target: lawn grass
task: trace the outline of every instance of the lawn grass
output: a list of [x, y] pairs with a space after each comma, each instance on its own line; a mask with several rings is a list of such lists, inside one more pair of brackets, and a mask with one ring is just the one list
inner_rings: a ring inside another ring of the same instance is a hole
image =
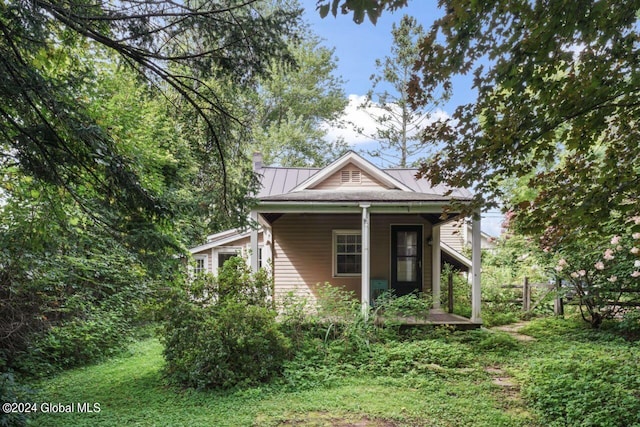
[[[632, 344], [617, 340], [595, 339], [593, 335], [570, 334], [580, 326], [557, 320], [533, 322], [527, 332], [539, 338], [532, 342], [515, 342], [507, 334], [484, 331], [476, 331], [439, 335], [433, 339], [449, 343], [458, 351], [469, 351], [469, 356], [462, 365], [441, 366], [436, 364], [427, 364], [400, 374], [385, 373], [380, 366], [341, 368], [343, 375], [335, 375], [326, 381], [282, 381], [258, 387], [223, 391], [204, 391], [184, 390], [168, 386], [162, 377], [162, 345], [154, 338], [134, 343], [129, 355], [112, 359], [102, 364], [68, 371], [33, 385], [39, 392], [36, 401], [68, 404], [76, 402], [100, 403], [100, 413], [38, 414], [32, 421], [33, 425], [50, 426], [329, 426], [337, 425], [388, 426], [542, 426], [533, 408], [521, 398], [518, 384], [507, 387], [494, 384], [496, 374], [490, 369], [499, 370], [516, 382], [527, 381], [526, 371], [530, 360], [550, 360], [571, 352], [589, 351], [618, 352], [631, 348]], [[556, 335], [548, 334], [549, 329], [555, 330]]]

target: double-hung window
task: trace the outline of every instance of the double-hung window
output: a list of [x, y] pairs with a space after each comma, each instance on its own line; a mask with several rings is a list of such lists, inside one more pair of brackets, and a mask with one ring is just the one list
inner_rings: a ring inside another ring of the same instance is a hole
[[334, 276], [359, 276], [361, 272], [362, 246], [361, 239], [361, 230], [334, 230], [333, 235], [333, 242]]

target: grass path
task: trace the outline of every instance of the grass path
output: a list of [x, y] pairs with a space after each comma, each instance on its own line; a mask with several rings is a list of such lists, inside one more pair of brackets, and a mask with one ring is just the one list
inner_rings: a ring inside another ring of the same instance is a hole
[[161, 376], [162, 358], [162, 346], [156, 339], [150, 339], [134, 344], [131, 356], [112, 359], [102, 364], [69, 371], [36, 385], [40, 391], [39, 401], [65, 404], [86, 402], [100, 404], [100, 413], [39, 414], [34, 421], [37, 426], [225, 426], [330, 426], [334, 425], [382, 427], [397, 426], [527, 426], [531, 424], [531, 416], [507, 397], [502, 388], [492, 383], [492, 376], [484, 371], [482, 366], [447, 375], [388, 377], [348, 377], [319, 386], [296, 389], [282, 384], [229, 392], [201, 392], [180, 390], [166, 386]]
[[[321, 426], [391, 427], [400, 426], [474, 426], [531, 427], [540, 425], [597, 426], [640, 426], [640, 376], [637, 371], [640, 361], [638, 342], [628, 342], [605, 330], [593, 332], [580, 320], [540, 319], [516, 327], [516, 331], [483, 330], [454, 333], [439, 331], [421, 340], [385, 343], [372, 348], [372, 357], [355, 366], [345, 362], [335, 365], [304, 366], [288, 371], [287, 380], [259, 387], [227, 391], [199, 392], [168, 387], [162, 377], [162, 346], [156, 339], [149, 339], [134, 344], [129, 356], [112, 359], [102, 364], [68, 371], [33, 385], [39, 393], [34, 402], [100, 404], [100, 413], [37, 414], [30, 426], [262, 426], [268, 427]], [[514, 334], [532, 336], [535, 340], [517, 340]]]

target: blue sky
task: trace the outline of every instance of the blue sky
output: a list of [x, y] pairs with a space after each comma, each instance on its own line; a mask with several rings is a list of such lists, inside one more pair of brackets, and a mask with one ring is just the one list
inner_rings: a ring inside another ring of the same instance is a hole
[[[314, 32], [324, 39], [327, 47], [335, 48], [335, 55], [338, 59], [338, 68], [337, 73], [345, 79], [345, 93], [350, 94], [364, 95], [370, 87], [370, 75], [375, 72], [375, 60], [389, 54], [392, 43], [391, 29], [393, 23], [398, 24], [404, 14], [412, 15], [428, 31], [434, 20], [442, 15], [436, 1], [413, 0], [408, 2], [408, 6], [392, 13], [385, 10], [375, 26], [367, 20], [359, 25], [353, 23], [351, 15], [339, 15], [335, 18], [330, 14], [323, 20], [315, 9], [316, 0], [301, 0], [302, 5], [305, 9], [305, 18], [310, 24]], [[456, 106], [467, 102], [473, 94], [470, 89], [470, 79], [464, 77], [454, 80], [454, 94], [445, 109], [451, 113]]]
[[[324, 40], [324, 45], [335, 49], [334, 55], [337, 59], [338, 68], [335, 73], [345, 80], [344, 90], [347, 95], [355, 101], [365, 94], [371, 87], [370, 76], [376, 72], [375, 61], [389, 55], [392, 42], [391, 30], [393, 22], [398, 24], [404, 14], [413, 15], [427, 32], [433, 21], [442, 15], [435, 1], [410, 0], [408, 6], [393, 13], [385, 11], [375, 26], [367, 20], [359, 25], [353, 23], [351, 15], [339, 15], [335, 18], [330, 14], [322, 20], [315, 8], [316, 0], [301, 0], [301, 4], [305, 9], [305, 17], [314, 32]], [[475, 94], [471, 87], [471, 76], [462, 76], [453, 80], [453, 96], [442, 108], [444, 114], [452, 114], [457, 106], [475, 100]], [[483, 230], [494, 236], [499, 235], [502, 216], [493, 212], [483, 215]], [[357, 149], [370, 145], [365, 140], [354, 133], [345, 132], [340, 134]], [[361, 123], [367, 120], [365, 113], [358, 114], [353, 107], [347, 112], [353, 121]], [[375, 163], [377, 159], [369, 159]]]
[[[324, 45], [333, 49], [337, 64], [336, 74], [345, 81], [344, 89], [350, 100], [350, 105], [346, 108], [345, 119], [358, 124], [372, 135], [377, 127], [371, 115], [357, 108], [364, 100], [364, 96], [371, 87], [370, 76], [376, 72], [375, 61], [389, 55], [392, 44], [392, 24], [398, 24], [405, 13], [414, 16], [427, 32], [435, 19], [439, 18], [442, 14], [435, 1], [413, 0], [408, 2], [408, 6], [393, 13], [385, 11], [374, 26], [368, 19], [360, 25], [354, 23], [351, 15], [339, 15], [335, 18], [330, 14], [322, 19], [315, 8], [316, 0], [302, 0], [302, 5], [305, 9], [305, 18], [314, 32], [324, 40]], [[450, 116], [458, 105], [466, 104], [476, 96], [471, 89], [471, 76], [461, 76], [453, 80], [453, 95], [449, 101], [433, 113], [437, 117]], [[345, 129], [332, 128], [328, 134], [330, 140], [341, 136], [356, 149], [370, 149], [377, 145], [370, 140], [349, 127]], [[381, 166], [389, 166], [380, 159], [370, 157], [371, 161]], [[427, 157], [430, 153], [425, 153], [421, 157]], [[376, 89], [384, 88], [383, 83]]]

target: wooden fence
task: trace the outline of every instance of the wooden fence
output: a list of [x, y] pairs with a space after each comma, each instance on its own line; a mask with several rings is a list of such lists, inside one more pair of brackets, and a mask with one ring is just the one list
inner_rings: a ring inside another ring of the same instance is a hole
[[[557, 315], [564, 315], [564, 302], [559, 291], [561, 285], [559, 281], [554, 284], [544, 283], [530, 283], [526, 276], [521, 285], [504, 285], [500, 288], [507, 289], [521, 290], [521, 297], [506, 301], [509, 302], [522, 305], [522, 311], [529, 312], [533, 310], [552, 292], [557, 291], [554, 302], [554, 313]], [[454, 309], [453, 307], [454, 303], [453, 274], [449, 274], [448, 279], [448, 312], [452, 313]], [[532, 289], [541, 288], [546, 290], [537, 300], [536, 302], [532, 303]]]
[[[528, 312], [532, 311], [552, 292], [559, 291], [559, 283], [554, 284], [544, 283], [530, 283], [529, 278], [525, 277], [523, 281], [522, 285], [504, 285], [500, 288], [507, 289], [521, 289], [521, 298], [511, 301], [515, 303], [522, 303], [522, 312]], [[554, 302], [554, 313], [557, 315], [562, 315], [564, 311], [562, 298], [560, 296], [560, 292], [556, 292], [556, 296]], [[538, 297], [534, 304], [532, 300], [533, 288], [540, 288], [545, 290], [543, 294]]]

